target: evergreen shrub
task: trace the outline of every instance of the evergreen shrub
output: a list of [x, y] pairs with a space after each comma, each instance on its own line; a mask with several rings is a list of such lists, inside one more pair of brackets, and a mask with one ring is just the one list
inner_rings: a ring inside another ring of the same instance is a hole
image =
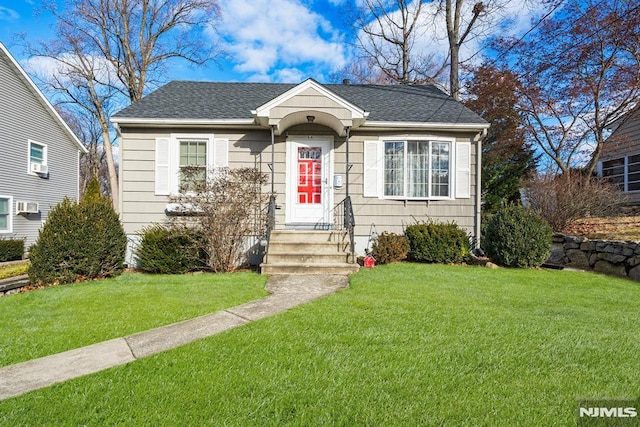
[[35, 244], [30, 249], [30, 265], [28, 273], [31, 283], [46, 285], [69, 283], [82, 280], [111, 277], [121, 274], [124, 269], [124, 261], [127, 239], [117, 213], [113, 209], [111, 200], [100, 195], [96, 180], [87, 191], [84, 198], [78, 203], [66, 198], [51, 210]]
[[466, 232], [460, 228], [456, 223], [439, 223], [431, 222], [426, 222], [418, 223], [408, 226], [405, 231], [405, 235], [408, 239], [410, 248], [408, 258], [413, 261], [432, 263], [458, 263], [468, 260], [470, 253], [470, 247], [469, 238]]
[[519, 205], [511, 204], [502, 208], [490, 218], [486, 226], [483, 246], [490, 259], [500, 265], [508, 267], [538, 267], [547, 260], [550, 254], [553, 231], [547, 222], [539, 215], [534, 212]]
[[24, 249], [25, 243], [24, 239], [0, 239], [0, 262], [13, 261], [22, 259], [24, 253]]
[[141, 235], [141, 240], [136, 251], [136, 267], [148, 273], [167, 274], [181, 274], [203, 268], [207, 265], [203, 262], [203, 257], [198, 248], [198, 240], [194, 232], [189, 232], [184, 228], [172, 228], [157, 224], [143, 228]]

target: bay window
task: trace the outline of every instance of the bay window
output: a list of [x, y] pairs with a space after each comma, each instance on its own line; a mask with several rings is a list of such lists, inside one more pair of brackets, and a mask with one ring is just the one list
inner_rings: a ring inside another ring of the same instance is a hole
[[383, 188], [385, 197], [394, 197], [423, 199], [430, 198], [450, 198], [451, 158], [451, 143], [440, 141], [424, 141], [418, 140], [410, 141], [384, 141], [384, 183]]

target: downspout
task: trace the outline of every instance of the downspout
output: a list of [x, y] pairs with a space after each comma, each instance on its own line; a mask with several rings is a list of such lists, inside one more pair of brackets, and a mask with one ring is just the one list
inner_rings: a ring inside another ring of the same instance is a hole
[[476, 165], [476, 228], [475, 232], [476, 236], [476, 249], [479, 249], [481, 244], [481, 213], [482, 197], [481, 182], [482, 160], [482, 141], [487, 134], [487, 129], [483, 129], [483, 130], [479, 136], [477, 144]]
[[275, 125], [271, 125], [273, 126], [270, 126], [271, 134], [271, 186], [271, 195], [275, 195], [275, 142], [275, 138], [274, 133]]
[[346, 193], [346, 197], [350, 197], [349, 182], [350, 184], [349, 176], [350, 166], [351, 168], [350, 161], [350, 145], [349, 141], [350, 135], [350, 127], [346, 126], [348, 127], [345, 127], [346, 133], [346, 140], [345, 138], [346, 146], [346, 172], [345, 177], [346, 181], [345, 188]]

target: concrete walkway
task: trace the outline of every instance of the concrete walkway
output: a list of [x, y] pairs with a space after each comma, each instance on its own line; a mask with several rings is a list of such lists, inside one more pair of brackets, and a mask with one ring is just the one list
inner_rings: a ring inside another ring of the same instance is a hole
[[277, 275], [269, 277], [266, 288], [271, 294], [263, 299], [197, 318], [73, 350], [5, 367], [0, 369], [0, 400], [2, 400], [68, 380], [134, 361], [140, 358], [161, 352], [270, 316], [330, 294], [348, 286], [348, 278], [344, 276], [319, 276], [311, 275], [281, 276]]

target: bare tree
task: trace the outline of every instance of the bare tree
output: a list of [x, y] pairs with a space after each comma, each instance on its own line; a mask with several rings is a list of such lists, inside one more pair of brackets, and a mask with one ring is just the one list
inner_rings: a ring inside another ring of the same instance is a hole
[[[209, 0], [69, 0], [60, 11], [55, 1], [48, 1], [44, 7], [57, 18], [56, 35], [53, 40], [31, 49], [33, 55], [54, 59], [59, 64], [58, 71], [51, 80], [51, 86], [62, 94], [65, 102], [76, 103], [80, 108], [90, 112], [100, 125], [103, 145], [108, 164], [110, 193], [115, 209], [119, 208], [117, 175], [111, 140], [112, 131], [108, 119], [111, 105], [121, 107], [139, 100], [148, 88], [162, 80], [168, 61], [177, 58], [196, 64], [201, 64], [215, 57], [217, 53], [205, 43], [206, 38], [198, 31], [210, 26], [218, 13], [217, 2]], [[70, 81], [72, 89], [68, 89]]]
[[88, 151], [80, 156], [80, 198], [84, 193], [88, 185], [94, 177], [98, 180], [102, 194], [109, 194], [109, 179], [106, 161], [106, 154], [102, 146], [101, 141], [102, 133], [99, 125], [92, 114], [88, 111], [76, 109], [72, 110], [67, 109], [57, 106], [58, 111], [74, 132], [84, 143]]
[[207, 171], [197, 167], [188, 167], [181, 170], [183, 183], [180, 194], [171, 197], [171, 201], [176, 204], [178, 215], [172, 217], [172, 228], [182, 230], [182, 235], [194, 235], [199, 237], [195, 243], [199, 252], [206, 254], [206, 262], [211, 270], [217, 272], [233, 271], [246, 260], [247, 250], [246, 240], [248, 236], [259, 236], [263, 234], [265, 221], [264, 214], [269, 194], [261, 190], [266, 181], [266, 175], [252, 168], [245, 168], [225, 170], [217, 169]]
[[[29, 46], [31, 56], [52, 59], [56, 65], [52, 75], [42, 77], [46, 86], [56, 92], [58, 102], [74, 115], [78, 117], [85, 117], [87, 120], [82, 127], [88, 127], [79, 134], [98, 137], [101, 141], [106, 157], [109, 180], [108, 193], [112, 200], [114, 209], [118, 210], [118, 181], [111, 139], [111, 130], [109, 122], [110, 107], [117, 92], [115, 88], [114, 74], [110, 71], [108, 63], [103, 59], [93, 54], [86, 46], [86, 42], [78, 28], [63, 21], [59, 21], [56, 30], [56, 37], [53, 41], [42, 42], [37, 46]], [[91, 146], [92, 142], [85, 140], [85, 145]], [[89, 129], [97, 124], [98, 129]], [[99, 135], [94, 135], [95, 130], [99, 130]]]
[[390, 77], [380, 70], [374, 59], [365, 56], [358, 61], [349, 64], [345, 67], [337, 72], [330, 75], [330, 80], [334, 83], [338, 83], [348, 81], [353, 81], [359, 83], [384, 85], [393, 84], [394, 82]]
[[607, 142], [609, 125], [632, 109], [640, 99], [640, 5], [634, 0], [614, 0], [605, 2], [592, 0], [573, 0], [566, 3], [565, 7], [544, 23], [529, 41], [523, 42], [502, 41], [510, 50], [505, 59], [521, 77], [520, 111], [530, 141], [544, 153], [548, 161], [564, 174], [569, 174], [575, 167], [583, 167], [588, 175], [594, 173], [602, 148]]
[[425, 29], [428, 23], [425, 2], [398, 0], [392, 2], [381, 0], [364, 0], [363, 5], [358, 11], [354, 23], [357, 33], [357, 46], [362, 52], [360, 60], [371, 61], [391, 82], [402, 83], [417, 83], [432, 82], [444, 71], [445, 67], [437, 65], [433, 56], [420, 55], [414, 48], [416, 43], [424, 34]]
[[[450, 93], [456, 100], [460, 96], [460, 70], [463, 63], [478, 54], [478, 51], [471, 52], [465, 59], [460, 56], [462, 47], [479, 38], [483, 41], [498, 28], [504, 29], [510, 19], [504, 16], [503, 11], [510, 2], [509, 0], [439, 0], [432, 2], [421, 0], [410, 1], [402, 0], [364, 0], [354, 23], [358, 35], [356, 43], [361, 53], [359, 60], [369, 58], [394, 83], [433, 83], [448, 87]], [[438, 40], [426, 40], [427, 31], [439, 28], [439, 22], [444, 24], [448, 46], [445, 50], [427, 49], [426, 45], [430, 43], [436, 46]]]
[[463, 11], [469, 1], [459, 0], [440, 0], [439, 13], [444, 12], [444, 16], [446, 21], [447, 35], [449, 46], [449, 88], [451, 96], [455, 99], [459, 99], [460, 85], [459, 81], [460, 55], [460, 48], [467, 40], [473, 36], [472, 29], [473, 31], [479, 19], [486, 16], [500, 5], [493, 1], [488, 1], [493, 5], [489, 6], [487, 3], [480, 1], [474, 2], [469, 19], [464, 19]]

